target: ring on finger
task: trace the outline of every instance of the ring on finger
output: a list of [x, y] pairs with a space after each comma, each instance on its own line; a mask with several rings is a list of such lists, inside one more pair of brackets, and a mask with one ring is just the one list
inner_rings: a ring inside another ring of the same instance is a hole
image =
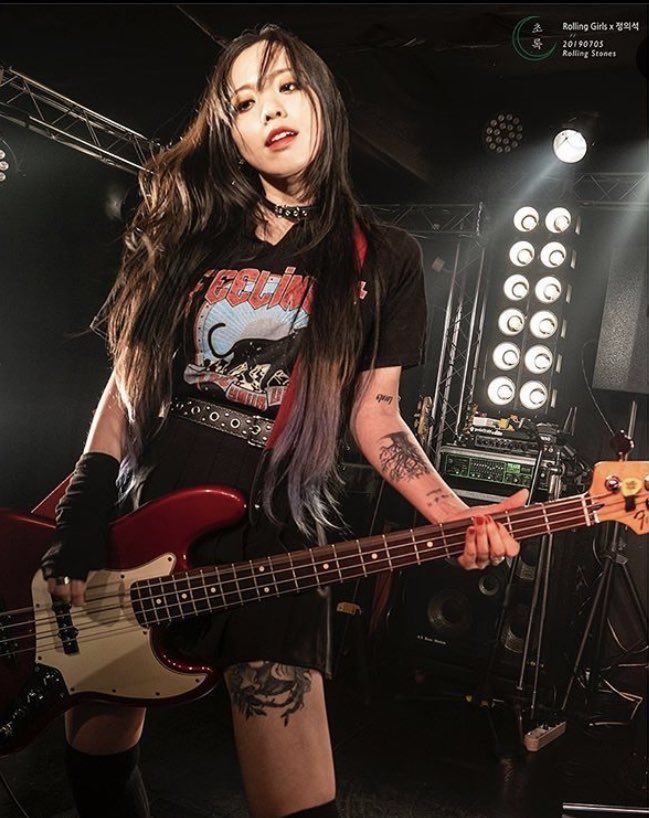
[[62, 586], [69, 585], [71, 581], [69, 577], [67, 576], [61, 576], [59, 577], [54, 578], [56, 587], [57, 586]]

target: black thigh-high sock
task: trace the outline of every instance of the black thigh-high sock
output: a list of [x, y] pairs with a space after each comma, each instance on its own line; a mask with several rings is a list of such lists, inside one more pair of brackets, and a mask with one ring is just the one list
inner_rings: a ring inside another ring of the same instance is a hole
[[82, 752], [66, 743], [65, 762], [69, 780], [79, 818], [150, 818], [148, 799], [138, 765], [139, 755], [139, 744], [125, 751], [107, 755], [93, 755]]
[[337, 809], [335, 801], [331, 801], [321, 805], [296, 812], [285, 817], [287, 818], [340, 818], [340, 814]]

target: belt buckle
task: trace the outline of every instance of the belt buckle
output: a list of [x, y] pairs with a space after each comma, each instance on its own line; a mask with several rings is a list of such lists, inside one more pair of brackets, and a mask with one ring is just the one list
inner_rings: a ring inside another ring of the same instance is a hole
[[[250, 420], [255, 421], [255, 425], [250, 428], [249, 430], [252, 435], [256, 436], [260, 434], [262, 430], [261, 424], [265, 423], [268, 424], [273, 422], [271, 420], [262, 416], [252, 415], [248, 416]], [[264, 448], [266, 441], [249, 438], [246, 438], [247, 442], [251, 445], [258, 447]]]

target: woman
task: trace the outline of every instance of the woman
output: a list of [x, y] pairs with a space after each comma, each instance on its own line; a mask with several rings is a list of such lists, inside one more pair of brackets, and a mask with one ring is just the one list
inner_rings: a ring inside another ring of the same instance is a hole
[[[308, 46], [274, 25], [233, 40], [221, 55], [196, 116], [181, 140], [152, 161], [140, 176], [141, 201], [127, 233], [121, 269], [112, 293], [93, 326], [106, 329], [114, 368], [96, 412], [86, 446], [57, 515], [57, 538], [42, 564], [52, 594], [83, 604], [87, 572], [102, 565], [107, 526], [117, 499], [116, 483], [130, 478], [119, 514], [176, 488], [210, 482], [230, 484], [250, 493], [250, 518], [195, 545], [195, 564], [235, 561], [305, 547], [345, 528], [337, 513], [339, 448], [347, 429], [371, 464], [430, 521], [467, 517], [467, 507], [440, 479], [397, 410], [401, 368], [421, 363], [427, 323], [420, 246], [404, 230], [380, 224], [358, 207], [348, 174], [348, 125], [344, 106], [329, 69]], [[330, 676], [329, 589], [319, 589], [184, 623], [175, 634], [179, 648], [204, 656], [223, 669], [231, 699], [236, 742], [250, 811], [254, 817], [336, 816], [334, 772], [323, 693], [323, 675]], [[146, 816], [149, 808], [137, 765], [145, 709], [103, 704], [83, 704], [66, 713], [67, 767], [80, 816]], [[467, 570], [517, 554], [518, 544], [484, 513], [523, 504], [524, 492], [474, 517], [460, 562]], [[272, 428], [283, 400], [292, 399], [283, 428]]]

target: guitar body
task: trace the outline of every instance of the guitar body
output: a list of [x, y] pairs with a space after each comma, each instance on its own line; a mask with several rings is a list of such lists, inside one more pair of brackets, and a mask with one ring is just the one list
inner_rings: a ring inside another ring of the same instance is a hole
[[51, 719], [78, 702], [90, 699], [149, 706], [156, 703], [178, 703], [207, 694], [218, 682], [221, 674], [214, 667], [190, 665], [171, 651], [165, 643], [163, 627], [141, 625], [135, 617], [128, 594], [135, 581], [164, 577], [191, 568], [190, 551], [192, 543], [204, 533], [239, 522], [247, 508], [243, 493], [229, 487], [212, 485], [170, 493], [117, 520], [112, 526], [106, 569], [89, 574], [85, 606], [56, 611], [40, 570], [40, 559], [51, 543], [54, 527], [51, 521], [31, 515], [0, 511], [0, 755], [23, 748]]
[[[52, 522], [44, 517], [0, 511], [0, 755], [22, 748], [55, 716], [83, 699], [149, 706], [155, 703], [178, 703], [202, 696], [216, 685], [221, 675], [214, 667], [192, 664], [165, 642], [166, 624], [282, 595], [295, 593], [462, 554], [470, 517], [383, 534], [222, 565], [196, 568], [191, 563], [191, 544], [203, 534], [241, 521], [247, 506], [242, 492], [227, 486], [212, 485], [172, 492], [117, 520], [111, 527], [106, 569], [89, 574], [85, 606], [72, 606], [50, 596], [39, 565], [55, 530]], [[499, 512], [495, 517], [518, 540], [615, 520], [641, 535], [649, 531], [649, 463], [642, 461], [597, 463], [589, 493]]]

